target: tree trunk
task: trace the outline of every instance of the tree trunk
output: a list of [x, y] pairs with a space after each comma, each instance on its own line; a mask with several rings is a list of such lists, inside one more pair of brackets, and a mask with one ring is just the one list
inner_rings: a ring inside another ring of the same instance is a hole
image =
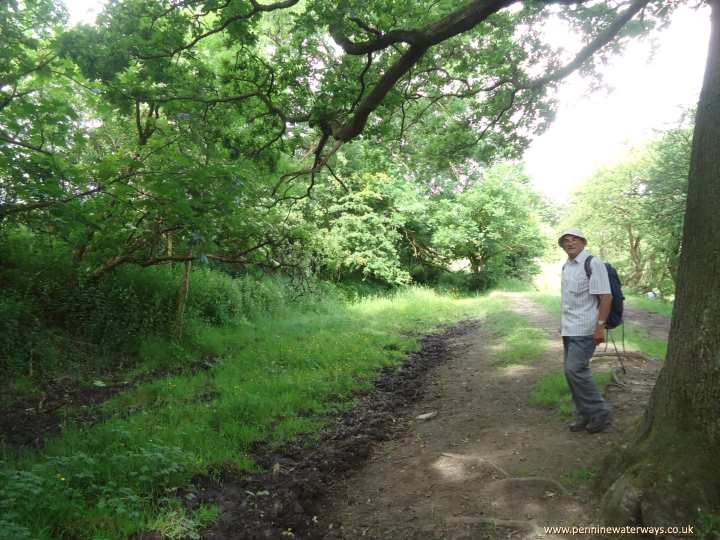
[[478, 257], [474, 255], [468, 255], [468, 258], [470, 265], [471, 272], [474, 274], [478, 274], [480, 271], [481, 259]]
[[627, 451], [613, 453], [600, 484], [606, 489], [601, 509], [607, 522], [641, 523], [647, 525], [681, 525], [696, 522], [698, 512], [720, 513], [720, 379], [720, 210], [720, 64], [720, 0], [712, 0], [712, 28], [706, 70], [698, 107], [693, 140], [682, 248], [677, 280], [676, 300], [672, 319], [667, 360], [660, 374], [642, 423]]
[[641, 284], [644, 272], [644, 263], [641, 252], [641, 240], [640, 236], [635, 234], [632, 225], [628, 223], [627, 228], [629, 244], [629, 249], [631, 261], [633, 266], [632, 273], [628, 280], [628, 284], [636, 287]]
[[[177, 310], [176, 317], [175, 338], [179, 341], [182, 337], [184, 326], [184, 318], [189, 288], [189, 281], [192, 265], [192, 259], [185, 260], [185, 269], [181, 286], [178, 296]], [[192, 250], [189, 251], [189, 257], [192, 257]]]

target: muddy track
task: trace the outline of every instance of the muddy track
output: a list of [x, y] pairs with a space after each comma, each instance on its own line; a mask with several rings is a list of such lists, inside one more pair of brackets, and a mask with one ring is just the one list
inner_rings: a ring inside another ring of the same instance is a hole
[[[420, 349], [401, 370], [386, 370], [378, 380], [375, 391], [366, 395], [356, 409], [341, 418], [314, 443], [306, 441], [279, 451], [258, 448], [258, 460], [270, 473], [249, 478], [225, 474], [218, 484], [199, 478], [193, 504], [211, 501], [221, 505], [222, 519], [202, 537], [216, 539], [300, 538], [333, 540], [376, 539], [417, 539], [546, 538], [543, 526], [591, 525], [596, 504], [589, 480], [578, 480], [578, 473], [591, 477], [615, 444], [619, 444], [643, 410], [659, 368], [658, 364], [635, 359], [627, 360], [623, 386], [608, 387], [606, 394], [613, 407], [613, 425], [608, 432], [595, 435], [568, 432], [564, 420], [547, 410], [530, 404], [528, 397], [537, 379], [562, 367], [558, 323], [521, 294], [505, 294], [508, 308], [527, 317], [531, 327], [544, 329], [553, 346], [525, 366], [502, 367], [497, 364], [498, 338], [484, 329], [481, 321], [464, 322], [442, 334], [425, 338]], [[609, 370], [617, 365], [612, 359], [596, 359], [594, 370]]]
[[165, 369], [152, 371], [126, 382], [122, 368], [101, 377], [107, 381], [91, 385], [79, 383], [69, 377], [61, 377], [43, 381], [36, 397], [19, 400], [0, 410], [0, 440], [10, 448], [21, 451], [28, 448], [38, 449], [44, 447], [47, 441], [60, 433], [64, 425], [71, 423], [78, 425], [92, 425], [106, 419], [98, 406], [120, 393], [146, 382], [170, 375], [192, 373], [209, 369], [220, 359], [211, 355], [199, 359], [192, 364], [181, 369]]
[[204, 539], [225, 539], [326, 538], [326, 511], [329, 498], [336, 496], [338, 482], [349, 479], [363, 469], [371, 455], [385, 443], [407, 436], [410, 420], [408, 414], [425, 393], [427, 374], [448, 359], [448, 345], [452, 340], [477, 332], [479, 321], [464, 321], [439, 334], [423, 337], [419, 351], [412, 354], [402, 367], [383, 370], [376, 382], [374, 391], [364, 396], [353, 410], [332, 421], [330, 427], [315, 441], [307, 440], [279, 449], [258, 448], [255, 454], [256, 460], [269, 473], [250, 476], [220, 470], [214, 477], [195, 478], [189, 506], [193, 508], [203, 503], [212, 503], [221, 506], [220, 520], [202, 534]]
[[[528, 404], [528, 395], [538, 378], [560, 367], [558, 323], [521, 294], [506, 294], [507, 307], [527, 317], [533, 327], [542, 328], [555, 345], [527, 366], [499, 367], [495, 359], [499, 344], [496, 336], [485, 331], [481, 320], [467, 321], [421, 340], [421, 347], [401, 368], [384, 370], [376, 381], [375, 390], [365, 395], [355, 409], [337, 418], [331, 418], [319, 438], [302, 440], [283, 448], [257, 447], [254, 457], [267, 473], [254, 475], [218, 468], [213, 474], [196, 478], [191, 488], [182, 494], [189, 509], [207, 502], [220, 505], [221, 519], [201, 535], [206, 539], [323, 538], [333, 540], [362, 538], [393, 539], [533, 538], [540, 535], [543, 525], [590, 524], [594, 506], [589, 482], [568, 481], [575, 470], [594, 471], [613, 445], [619, 442], [643, 409], [660, 366], [639, 360], [626, 360], [625, 386], [605, 390], [615, 412], [611, 431], [595, 436], [568, 433], [562, 420], [551, 412]], [[5, 414], [0, 423], [6, 441], [21, 446], [42, 446], [46, 437], [57, 431], [65, 405], [94, 405], [125, 389], [127, 384], [81, 390], [60, 384], [50, 385], [40, 403], [20, 404]], [[628, 317], [658, 337], [667, 336], [668, 319], [631, 309]], [[615, 365], [612, 359], [598, 359], [595, 370], [609, 369]], [[87, 423], [98, 421], [99, 417], [88, 407]], [[162, 538], [150, 531], [136, 538]], [[425, 412], [435, 414], [428, 420], [416, 419]]]

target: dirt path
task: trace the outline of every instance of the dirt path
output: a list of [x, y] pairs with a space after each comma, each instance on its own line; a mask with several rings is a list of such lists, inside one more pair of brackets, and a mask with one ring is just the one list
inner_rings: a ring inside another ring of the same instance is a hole
[[[568, 432], [563, 420], [549, 411], [529, 404], [528, 396], [534, 384], [543, 375], [561, 368], [561, 346], [556, 321], [521, 294], [504, 294], [509, 308], [528, 317], [532, 326], [544, 329], [554, 344], [542, 357], [535, 359], [531, 366], [498, 367], [492, 362], [499, 341], [480, 327], [477, 331], [450, 339], [448, 361], [429, 372], [424, 397], [410, 408], [408, 416], [413, 419], [401, 437], [376, 445], [365, 467], [334, 485], [316, 531], [327, 539], [410, 539], [553, 538], [544, 534], [543, 526], [572, 525], [593, 525], [594, 502], [590, 492], [591, 482], [576, 479], [597, 470], [612, 444], [621, 441], [625, 429], [642, 412], [658, 370], [657, 364], [638, 361], [626, 361], [626, 387], [609, 387], [606, 394], [613, 407], [613, 425], [607, 432], [595, 435]], [[608, 369], [616, 363], [597, 361], [594, 370]], [[428, 421], [415, 418], [423, 413], [438, 413]]]
[[659, 314], [631, 307], [626, 305], [624, 311], [624, 319], [631, 324], [635, 323], [641, 326], [653, 337], [663, 339], [667, 339], [670, 328], [670, 318]]

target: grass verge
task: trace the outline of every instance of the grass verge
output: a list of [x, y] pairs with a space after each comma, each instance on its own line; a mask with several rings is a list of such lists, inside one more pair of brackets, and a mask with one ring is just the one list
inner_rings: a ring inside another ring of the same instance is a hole
[[[548, 374], [537, 381], [530, 394], [530, 402], [533, 404], [551, 408], [563, 418], [569, 418], [573, 416], [574, 412], [574, 405], [572, 401], [572, 397], [563, 372], [559, 371]], [[611, 382], [611, 374], [606, 372], [593, 372], [593, 378], [600, 389], [604, 388], [607, 384]]]
[[[639, 324], [626, 321], [624, 331], [625, 350], [641, 352], [655, 358], [664, 359], [667, 352], [667, 340], [653, 337]], [[559, 295], [544, 293], [529, 293], [528, 297], [543, 307], [549, 315], [556, 317], [559, 329], [560, 325], [561, 302]], [[623, 328], [618, 328], [611, 331], [611, 336], [620, 350], [622, 350]], [[612, 344], [610, 344], [607, 350], [612, 350]]]
[[[502, 311], [502, 302], [487, 296], [456, 300], [416, 287], [390, 297], [363, 300], [350, 305], [336, 304], [321, 312], [285, 315], [282, 319], [265, 319], [221, 327], [196, 327], [191, 329], [201, 353], [222, 355], [222, 359], [207, 370], [162, 377], [128, 390], [102, 405], [103, 422], [93, 426], [70, 425], [40, 452], [17, 456], [7, 448], [3, 448], [0, 477], [0, 538], [26, 539], [73, 538], [111, 539], [125, 538], [142, 530], [163, 530], [170, 536], [192, 536], [214, 514], [211, 508], [191, 515], [181, 509], [174, 494], [197, 474], [206, 474], [221, 467], [253, 471], [252, 450], [259, 443], [280, 445], [302, 434], [318, 430], [330, 413], [350, 407], [357, 391], [369, 388], [379, 368], [399, 365], [418, 344], [417, 336], [430, 333], [441, 324]], [[164, 356], [161, 343], [151, 355]]]
[[626, 296], [626, 304], [630, 305], [631, 307], [659, 314], [669, 318], [672, 317], [673, 303], [662, 299], [656, 299], [652, 300], [641, 296], [631, 295]]
[[488, 316], [485, 326], [499, 342], [493, 351], [495, 358], [495, 365], [499, 367], [508, 367], [518, 365], [531, 365], [544, 354], [550, 345], [550, 341], [545, 332], [541, 329], [534, 327], [528, 318], [520, 314], [508, 311], [507, 306], [508, 301], [507, 292], [518, 292], [518, 287], [514, 286], [508, 290], [497, 291], [490, 294], [485, 305]]

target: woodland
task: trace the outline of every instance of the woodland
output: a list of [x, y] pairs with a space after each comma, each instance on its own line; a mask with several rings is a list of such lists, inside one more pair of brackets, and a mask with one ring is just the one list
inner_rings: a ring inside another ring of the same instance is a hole
[[[280, 445], [321, 428], [322, 419], [347, 406], [379, 369], [401, 362], [416, 345], [411, 337], [468, 316], [451, 302], [537, 275], [542, 259], [556, 258], [555, 231], [581, 224], [603, 258], [617, 266], [627, 291], [674, 301], [667, 355], [643, 418], [608, 460], [600, 491], [604, 519], [615, 522], [693, 522], [700, 512], [720, 530], [720, 249], [716, 248], [720, 223], [720, 2], [712, 0], [712, 31], [703, 89], [696, 108], [625, 161], [596, 171], [563, 208], [534, 190], [520, 159], [531, 141], [551, 124], [557, 107], [554, 90], [575, 71], [601, 85], [599, 67], [632, 40], [644, 38], [667, 24], [684, 1], [459, 0], [117, 0], [107, 3], [94, 25], [68, 26], [66, 9], [58, 0], [4, 0], [0, 5], [0, 352], [3, 422], [0, 443], [0, 538], [140, 538], [170, 516], [185, 520], [177, 495], [196, 476], [254, 470], [253, 451], [259, 443]], [[549, 20], [560, 21], [583, 39], [579, 51], [557, 49], [545, 33]], [[182, 533], [168, 538], [203, 537], [196, 531], [217, 519], [217, 508], [199, 507]], [[31, 410], [63, 414], [52, 428], [22, 415]], [[226, 398], [239, 382], [255, 385], [257, 397]], [[154, 434], [159, 424], [178, 428]]]

